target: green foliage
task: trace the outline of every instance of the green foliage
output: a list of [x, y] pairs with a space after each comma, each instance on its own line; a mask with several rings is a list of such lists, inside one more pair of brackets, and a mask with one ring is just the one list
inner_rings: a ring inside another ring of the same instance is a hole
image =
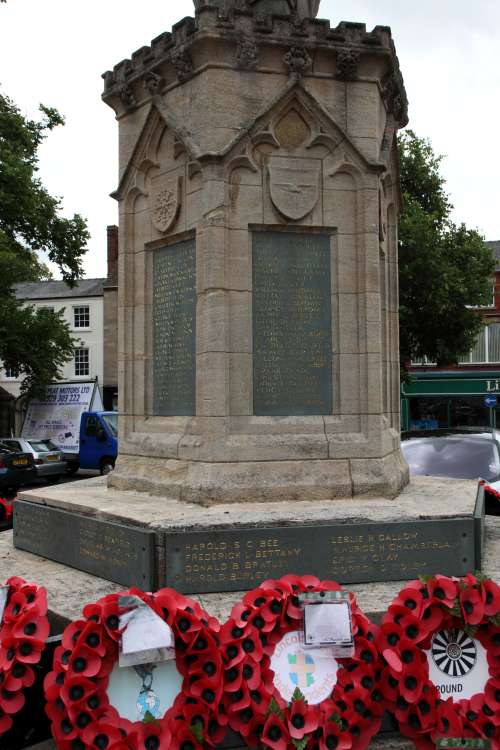
[[195, 723], [191, 725], [190, 724], [189, 730], [199, 744], [203, 744], [203, 728], [201, 723]]
[[299, 740], [297, 739], [292, 739], [293, 744], [297, 750], [305, 750], [305, 747], [306, 748], [311, 735], [308, 735]]
[[332, 722], [336, 724], [340, 727], [342, 728], [343, 724], [342, 723], [342, 719], [338, 712], [334, 711], [330, 717], [328, 717], [328, 721]]
[[302, 702], [307, 703], [306, 697], [305, 696], [300, 689], [300, 688], [296, 687], [292, 696], [291, 700], [290, 705], [295, 701], [298, 701]]
[[49, 131], [65, 122], [55, 109], [39, 106], [43, 117], [39, 122], [25, 118], [10, 99], [0, 93], [0, 358], [9, 369], [24, 377], [23, 390], [28, 391], [57, 379], [60, 367], [73, 356], [74, 343], [68, 327], [60, 314], [24, 306], [16, 298], [12, 287], [14, 283], [38, 281], [50, 278], [49, 270], [40, 259], [39, 253], [45, 253], [47, 258], [59, 267], [64, 280], [72, 287], [82, 273], [82, 259], [89, 236], [84, 219], [78, 213], [71, 219], [60, 217], [61, 201], [48, 193], [38, 177], [38, 149]]
[[285, 716], [279, 705], [273, 696], [269, 704], [266, 716], [277, 715], [280, 719], [284, 720]]
[[472, 347], [483, 324], [480, 316], [468, 307], [489, 304], [491, 297], [494, 262], [482, 236], [475, 230], [468, 229], [464, 224], [457, 226], [450, 218], [452, 207], [444, 188], [445, 182], [439, 171], [442, 157], [435, 155], [429, 142], [416, 136], [412, 131], [406, 131], [399, 136], [399, 149], [403, 203], [399, 232], [400, 332], [401, 361], [403, 365], [412, 360], [426, 356], [439, 365], [455, 363], [460, 355], [466, 354]]
[[143, 723], [150, 724], [159, 724], [158, 720], [148, 711], [146, 711], [144, 716]]

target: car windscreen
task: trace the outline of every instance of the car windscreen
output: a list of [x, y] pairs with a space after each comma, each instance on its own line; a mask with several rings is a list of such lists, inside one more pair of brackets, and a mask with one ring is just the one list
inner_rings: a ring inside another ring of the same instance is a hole
[[405, 457], [409, 465], [411, 474], [418, 475], [440, 476], [454, 478], [474, 479], [481, 478], [488, 480], [495, 478], [500, 474], [500, 463], [496, 444], [489, 440], [482, 439], [465, 438], [433, 438], [404, 441], [402, 446]]
[[12, 453], [17, 451], [16, 450], [4, 442], [0, 442], [0, 452], [8, 453]]
[[59, 449], [49, 438], [44, 440], [27, 440], [32, 449], [36, 452], [42, 452], [59, 451]]
[[3, 449], [6, 449], [11, 452], [22, 452], [22, 447], [18, 441], [9, 439], [4, 439], [6, 440], [1, 441], [1, 446], [2, 444]]
[[110, 433], [113, 437], [117, 437], [118, 433], [118, 414], [103, 414], [102, 418], [108, 428]]

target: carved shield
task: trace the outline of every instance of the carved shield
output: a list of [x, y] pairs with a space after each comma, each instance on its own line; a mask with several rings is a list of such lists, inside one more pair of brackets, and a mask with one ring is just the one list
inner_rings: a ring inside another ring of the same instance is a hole
[[151, 196], [151, 207], [153, 224], [158, 231], [164, 233], [168, 231], [172, 226], [177, 218], [181, 205], [182, 194], [181, 190], [182, 186], [182, 177], [167, 180], [162, 176], [156, 178], [152, 181]]
[[270, 191], [272, 202], [281, 214], [293, 220], [300, 220], [312, 211], [319, 199], [319, 191], [321, 162], [317, 159], [272, 156], [269, 163]]

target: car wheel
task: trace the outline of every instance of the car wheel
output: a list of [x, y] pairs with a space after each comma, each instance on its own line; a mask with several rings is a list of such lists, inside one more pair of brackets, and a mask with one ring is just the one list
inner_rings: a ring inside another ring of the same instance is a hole
[[107, 475], [113, 471], [114, 469], [114, 461], [111, 459], [104, 458], [101, 462], [100, 471], [101, 475]]
[[67, 474], [72, 475], [76, 474], [79, 469], [79, 463], [77, 462], [70, 462], [67, 464], [67, 468], [66, 470]]

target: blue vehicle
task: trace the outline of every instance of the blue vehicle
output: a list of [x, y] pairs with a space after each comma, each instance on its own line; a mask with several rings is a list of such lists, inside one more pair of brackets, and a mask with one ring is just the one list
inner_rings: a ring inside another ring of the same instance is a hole
[[72, 455], [67, 455], [69, 470], [75, 472], [78, 468], [99, 470], [101, 474], [107, 474], [113, 470], [118, 452], [118, 412], [100, 411], [82, 412], [80, 424], [79, 452], [76, 456]]

